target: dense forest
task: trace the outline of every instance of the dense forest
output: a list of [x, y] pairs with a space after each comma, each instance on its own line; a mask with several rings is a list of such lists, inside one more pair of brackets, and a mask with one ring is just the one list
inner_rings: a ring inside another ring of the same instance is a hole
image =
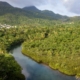
[[[30, 57], [40, 63], [44, 63], [50, 66], [51, 68], [56, 69], [57, 69], [62, 72], [69, 75], [75, 75], [79, 77], [80, 75], [80, 63], [79, 65], [80, 57], [79, 55], [80, 51], [80, 43], [79, 45], [80, 37], [80, 29], [79, 24], [73, 23], [75, 24], [71, 24], [65, 23], [67, 24], [58, 23], [57, 25], [55, 24], [53, 26], [51, 25], [46, 21], [46, 25], [44, 26], [43, 26], [45, 19], [42, 24], [38, 26], [36, 24], [36, 27], [13, 27], [8, 29], [6, 28], [1, 28], [0, 31], [0, 45], [1, 43], [0, 52], [0, 56], [1, 60], [0, 63], [3, 63], [3, 66], [0, 66], [1, 71], [3, 69], [1, 68], [6, 69], [8, 70], [2, 71], [5, 73], [0, 75], [2, 79], [6, 77], [7, 75], [6, 80], [9, 80], [10, 76], [8, 79], [8, 73], [10, 73], [9, 71], [13, 70], [13, 66], [15, 70], [19, 72], [17, 73], [18, 72], [14, 72], [14, 74], [19, 73], [20, 73], [21, 68], [20, 67], [14, 60], [14, 58], [10, 55], [8, 53], [11, 49], [13, 45], [13, 47], [21, 43], [23, 43], [22, 46], [22, 53]], [[6, 58], [7, 62], [9, 61], [9, 63], [7, 63], [5, 61]], [[7, 68], [5, 68], [5, 65], [7, 64]], [[11, 73], [11, 78], [13, 75], [13, 73], [12, 75]], [[50, 24], [52, 22], [52, 21], [51, 20]], [[9, 67], [10, 69], [8, 72]], [[54, 24], [55, 22], [53, 21], [53, 22]], [[19, 79], [19, 76], [18, 77]]]
[[69, 75], [73, 75], [80, 76], [80, 61], [79, 63], [80, 59], [80, 43], [79, 45], [80, 37], [80, 29], [79, 25], [75, 26], [77, 25], [65, 25], [61, 26], [63, 25], [59, 26], [61, 25], [57, 26], [49, 27], [51, 26], [42, 28], [39, 28], [36, 30], [35, 28], [34, 31], [32, 34], [34, 34], [30, 37], [31, 39], [24, 42], [22, 46], [22, 53], [32, 58], [38, 62], [40, 63], [44, 63], [50, 66], [51, 68], [56, 69], [57, 69], [62, 72]]
[[14, 59], [9, 53], [9, 52], [11, 49], [12, 48], [16, 45], [21, 44], [19, 43], [23, 42], [23, 33], [22, 35], [23, 31], [22, 33], [23, 30], [22, 29], [12, 28], [9, 29], [5, 28], [0, 28], [0, 46], [1, 44], [0, 49], [0, 80], [24, 80], [24, 77], [21, 73], [21, 68]]
[[[26, 7], [22, 9], [12, 7], [12, 6], [6, 3], [0, 3], [0, 46], [0, 80], [25, 80], [24, 76], [21, 73], [21, 68], [15, 60], [9, 53], [11, 49], [18, 45], [22, 43], [22, 53], [25, 55], [30, 57], [40, 63], [43, 63], [49, 66], [53, 69], [57, 69], [62, 72], [68, 75], [74, 75], [78, 77], [80, 77], [80, 62], [79, 64], [80, 58], [80, 22], [80, 18], [78, 17], [73, 17], [62, 16], [58, 14], [56, 14], [50, 11], [44, 10], [46, 11], [40, 11], [35, 8], [36, 7], [26, 8]], [[28, 10], [32, 9], [31, 10], [31, 11]], [[34, 10], [36, 9], [37, 11]]]

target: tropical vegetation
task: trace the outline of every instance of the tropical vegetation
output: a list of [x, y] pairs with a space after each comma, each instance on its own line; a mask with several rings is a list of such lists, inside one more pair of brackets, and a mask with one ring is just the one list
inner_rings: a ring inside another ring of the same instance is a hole
[[21, 68], [15, 60], [9, 53], [11, 49], [19, 44], [23, 43], [22, 46], [22, 53], [25, 55], [30, 57], [40, 63], [43, 63], [48, 65], [53, 69], [57, 69], [62, 72], [68, 75], [74, 75], [80, 77], [80, 62], [79, 64], [80, 58], [80, 18], [78, 17], [72, 17], [62, 16], [58, 14], [54, 14], [53, 12], [45, 10], [46, 11], [41, 11], [37, 9], [34, 8], [36, 7], [31, 7], [31, 11], [29, 6], [29, 8], [18, 9], [20, 8], [15, 8], [8, 4], [3, 2], [0, 2], [0, 80], [25, 80], [24, 77], [21, 73]]

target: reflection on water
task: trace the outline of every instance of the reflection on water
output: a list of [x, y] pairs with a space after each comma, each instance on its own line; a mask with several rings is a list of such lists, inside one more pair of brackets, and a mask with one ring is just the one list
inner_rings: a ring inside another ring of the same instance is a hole
[[24, 74], [26, 78], [26, 80], [76, 80], [75, 77], [65, 75], [59, 72], [60, 71], [53, 70], [46, 66], [41, 64], [36, 63], [36, 62], [29, 58], [25, 56], [21, 53], [21, 47], [16, 47], [18, 48], [13, 49], [11, 52], [17, 62], [19, 63], [23, 70], [22, 71], [23, 75]]

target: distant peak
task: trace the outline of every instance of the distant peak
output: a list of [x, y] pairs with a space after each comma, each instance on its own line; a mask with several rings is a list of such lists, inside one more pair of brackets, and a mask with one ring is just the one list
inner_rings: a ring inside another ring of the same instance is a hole
[[37, 8], [34, 6], [26, 6], [26, 8]]
[[23, 8], [24, 10], [33, 11], [41, 11], [34, 6], [28, 6]]
[[2, 1], [0, 1], [0, 7], [12, 7], [9, 3]]

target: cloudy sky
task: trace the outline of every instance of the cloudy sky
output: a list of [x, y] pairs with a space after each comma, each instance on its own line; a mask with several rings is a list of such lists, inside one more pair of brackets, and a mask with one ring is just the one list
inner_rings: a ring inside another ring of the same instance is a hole
[[59, 14], [71, 16], [80, 15], [80, 0], [0, 0], [1, 1], [5, 1], [16, 7], [18, 7], [22, 8], [26, 6], [36, 6], [38, 9], [43, 10], [48, 9], [46, 10], [51, 10], [56, 13], [60, 13]]

